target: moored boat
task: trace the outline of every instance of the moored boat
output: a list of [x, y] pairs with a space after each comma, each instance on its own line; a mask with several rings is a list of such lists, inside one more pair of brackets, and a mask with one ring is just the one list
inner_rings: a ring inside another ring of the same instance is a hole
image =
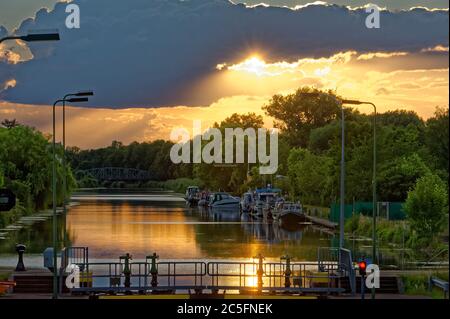
[[194, 206], [198, 204], [199, 200], [199, 196], [200, 190], [198, 186], [189, 186], [186, 191], [184, 199], [185, 199], [190, 206]]
[[280, 199], [281, 189], [268, 187], [267, 188], [257, 189], [255, 190], [256, 195], [256, 199], [255, 203], [254, 214], [258, 217], [264, 217], [265, 213], [266, 215], [270, 212], [272, 212], [275, 207], [275, 203]]
[[236, 198], [227, 193], [223, 192], [218, 192], [210, 195], [209, 201], [208, 205], [212, 208], [234, 208], [238, 209], [240, 203], [239, 199]]
[[240, 208], [241, 212], [245, 213], [249, 213], [253, 211], [255, 204], [255, 200], [254, 196], [252, 192], [246, 192], [248, 193], [244, 193], [240, 202]]
[[202, 191], [199, 196], [198, 206], [200, 206], [207, 207], [209, 203], [209, 197], [210, 195], [208, 191]]
[[282, 225], [297, 225], [306, 221], [306, 218], [300, 203], [286, 202], [279, 204], [274, 215], [278, 219]]

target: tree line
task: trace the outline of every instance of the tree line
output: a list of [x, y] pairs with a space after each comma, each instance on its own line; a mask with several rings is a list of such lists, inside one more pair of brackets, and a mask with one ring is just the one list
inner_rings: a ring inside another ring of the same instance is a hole
[[[273, 118], [275, 126], [280, 129], [279, 142], [279, 167], [277, 173], [271, 176], [261, 176], [258, 172], [258, 165], [245, 163], [232, 165], [196, 164], [172, 164], [169, 153], [173, 142], [160, 140], [141, 143], [135, 142], [128, 145], [115, 141], [108, 147], [92, 150], [81, 150], [77, 148], [71, 148], [68, 155], [73, 168], [79, 170], [97, 167], [127, 167], [148, 170], [156, 181], [163, 181], [184, 178], [198, 179], [203, 186], [215, 190], [219, 189], [239, 194], [250, 188], [264, 186], [269, 183], [284, 187], [284, 191], [294, 199], [300, 199], [307, 204], [327, 206], [339, 198], [339, 169], [341, 146], [341, 132], [340, 108], [333, 97], [335, 93], [331, 91], [322, 92], [318, 90], [305, 87], [290, 95], [275, 95], [263, 109], [267, 115]], [[423, 120], [413, 111], [396, 110], [377, 114], [377, 172], [378, 196], [380, 201], [404, 201], [418, 179], [426, 174], [434, 174], [444, 181], [448, 179], [448, 110], [437, 108], [435, 115], [427, 120]], [[357, 109], [346, 107], [345, 112], [346, 133], [345, 137], [346, 185], [346, 201], [350, 203], [354, 200], [371, 201], [373, 130], [373, 115], [361, 114]], [[263, 118], [253, 113], [248, 114], [234, 114], [213, 126], [222, 131], [226, 128], [259, 128], [264, 126]], [[315, 97], [303, 96], [305, 92], [325, 93]]]

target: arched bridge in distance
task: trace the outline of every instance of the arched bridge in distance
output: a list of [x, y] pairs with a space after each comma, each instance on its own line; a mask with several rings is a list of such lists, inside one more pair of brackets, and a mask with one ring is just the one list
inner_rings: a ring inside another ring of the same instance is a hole
[[130, 168], [114, 167], [105, 167], [103, 168], [93, 168], [85, 170], [79, 170], [78, 172], [83, 174], [87, 174], [100, 181], [134, 181], [132, 182], [141, 181], [147, 181], [151, 179], [151, 175], [148, 171]]

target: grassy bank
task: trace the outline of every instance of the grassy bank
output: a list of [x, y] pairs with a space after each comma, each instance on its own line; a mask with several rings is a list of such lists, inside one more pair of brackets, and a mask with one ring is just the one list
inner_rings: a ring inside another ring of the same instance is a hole
[[[390, 221], [378, 218], [376, 232], [378, 241], [384, 243], [390, 243], [400, 245], [407, 244], [411, 237], [411, 231], [407, 221]], [[355, 236], [368, 237], [372, 237], [372, 218], [358, 214], [356, 214], [345, 222], [345, 231]]]
[[429, 280], [430, 276], [441, 279], [448, 282], [449, 274], [446, 272], [434, 272], [430, 273], [407, 275], [402, 275], [401, 278], [404, 286], [404, 290], [405, 294], [412, 295], [418, 295], [427, 296], [431, 297], [435, 299], [442, 299], [444, 295], [443, 290], [437, 287], [433, 287], [430, 291], [429, 286]]

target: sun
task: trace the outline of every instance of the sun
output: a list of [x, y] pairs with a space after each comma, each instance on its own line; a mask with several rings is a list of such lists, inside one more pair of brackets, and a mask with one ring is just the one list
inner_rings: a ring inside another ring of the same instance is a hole
[[240, 70], [243, 71], [260, 76], [261, 76], [265, 75], [267, 66], [266, 62], [257, 56], [255, 55], [256, 56], [252, 56], [240, 64]]
[[223, 70], [224, 69], [241, 72], [252, 74], [258, 76], [263, 76], [268, 75], [268, 64], [262, 59], [257, 55], [253, 55], [243, 61], [237, 64], [228, 66], [226, 63], [220, 64], [215, 67], [219, 70]]

